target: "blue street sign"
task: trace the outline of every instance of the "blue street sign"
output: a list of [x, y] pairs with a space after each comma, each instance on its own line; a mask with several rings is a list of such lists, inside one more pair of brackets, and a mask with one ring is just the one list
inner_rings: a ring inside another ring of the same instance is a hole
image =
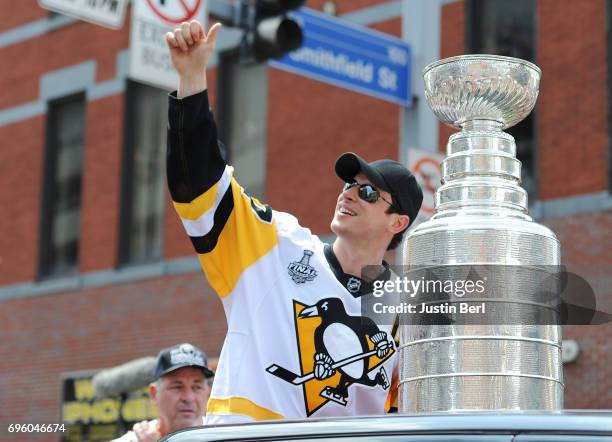
[[411, 49], [408, 43], [387, 34], [364, 27], [352, 24], [343, 20], [304, 7], [290, 14], [302, 26], [304, 37], [303, 47], [276, 60], [270, 60], [269, 64], [273, 67], [381, 99], [406, 106], [411, 104]]

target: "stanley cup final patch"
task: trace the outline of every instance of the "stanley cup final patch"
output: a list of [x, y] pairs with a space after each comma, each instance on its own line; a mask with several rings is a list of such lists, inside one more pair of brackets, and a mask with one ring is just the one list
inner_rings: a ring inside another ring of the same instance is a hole
[[304, 250], [303, 255], [299, 261], [291, 262], [288, 266], [288, 273], [296, 284], [302, 284], [308, 281], [313, 281], [317, 274], [315, 268], [308, 263], [310, 263], [310, 259], [313, 254], [313, 252], [309, 250]]

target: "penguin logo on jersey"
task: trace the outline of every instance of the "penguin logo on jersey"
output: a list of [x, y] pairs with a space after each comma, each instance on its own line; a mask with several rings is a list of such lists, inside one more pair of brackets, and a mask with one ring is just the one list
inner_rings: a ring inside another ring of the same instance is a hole
[[288, 272], [292, 279], [296, 284], [302, 284], [308, 281], [313, 281], [317, 274], [315, 268], [309, 264], [310, 259], [313, 254], [312, 250], [304, 250], [303, 255], [300, 261], [291, 262], [288, 267]]
[[310, 416], [330, 401], [346, 407], [349, 399], [349, 386], [356, 384], [387, 390], [390, 382], [385, 369], [381, 365], [395, 352], [393, 343], [385, 331], [381, 331], [370, 318], [348, 315], [340, 298], [325, 298], [310, 306], [294, 300], [294, 315], [298, 345], [301, 374], [296, 374], [287, 369], [276, 364], [271, 365], [265, 370], [290, 384], [303, 387], [306, 415]]

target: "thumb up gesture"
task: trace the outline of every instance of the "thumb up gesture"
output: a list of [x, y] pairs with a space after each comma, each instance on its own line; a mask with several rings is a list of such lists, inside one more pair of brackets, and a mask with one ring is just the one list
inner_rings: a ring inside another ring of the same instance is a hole
[[183, 22], [180, 27], [171, 32], [165, 33], [166, 42], [170, 52], [172, 62], [180, 77], [184, 78], [200, 76], [204, 76], [208, 61], [215, 48], [217, 35], [221, 27], [220, 23], [214, 24], [206, 34], [201, 23], [196, 20], [188, 22]]

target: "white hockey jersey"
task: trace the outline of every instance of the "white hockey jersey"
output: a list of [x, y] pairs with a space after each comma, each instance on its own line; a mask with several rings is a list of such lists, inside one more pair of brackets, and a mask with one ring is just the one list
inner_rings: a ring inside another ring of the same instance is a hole
[[[207, 423], [326, 416], [381, 414], [385, 410], [396, 353], [390, 326], [378, 326], [368, 319], [360, 317], [360, 298], [352, 294], [338, 279], [325, 255], [324, 244], [306, 228], [301, 227], [292, 215], [275, 211], [246, 195], [232, 175], [233, 169], [227, 165], [219, 181], [199, 197], [189, 203], [173, 203], [191, 239], [207, 237], [205, 253], [199, 253], [199, 259], [210, 284], [222, 300], [228, 323], [228, 331], [221, 354], [207, 412]], [[314, 376], [315, 356], [331, 358], [333, 375], [319, 380]], [[382, 338], [390, 344], [384, 355], [376, 352], [376, 345]], [[347, 284], [352, 291], [359, 292], [361, 280], [355, 278]]]

